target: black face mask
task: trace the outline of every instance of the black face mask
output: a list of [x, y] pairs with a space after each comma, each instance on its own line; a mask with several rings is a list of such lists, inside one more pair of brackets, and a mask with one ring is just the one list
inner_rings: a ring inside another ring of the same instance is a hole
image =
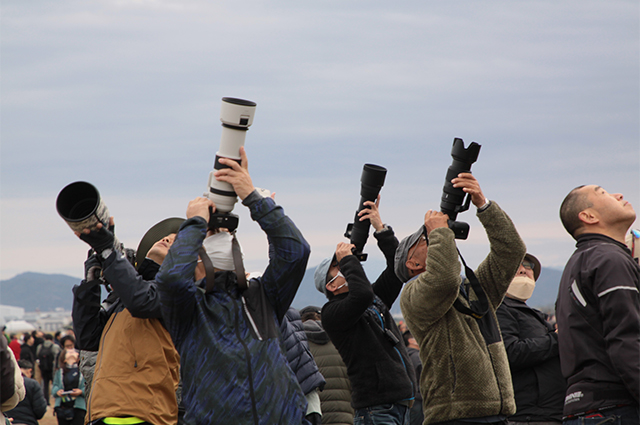
[[157, 273], [159, 271], [160, 265], [154, 261], [148, 258], [145, 258], [138, 268], [138, 274], [143, 277], [144, 280], [154, 280]]

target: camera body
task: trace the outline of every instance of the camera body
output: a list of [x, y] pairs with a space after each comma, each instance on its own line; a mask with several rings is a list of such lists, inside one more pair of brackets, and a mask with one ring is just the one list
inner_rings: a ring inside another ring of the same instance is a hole
[[440, 207], [442, 213], [449, 215], [448, 225], [454, 232], [455, 238], [464, 240], [468, 237], [469, 227], [468, 223], [456, 221], [458, 213], [463, 212], [468, 210], [471, 202], [471, 196], [466, 194], [461, 188], [454, 188], [451, 180], [461, 173], [470, 173], [472, 164], [477, 161], [481, 146], [474, 141], [465, 149], [463, 140], [459, 138], [454, 138], [451, 154], [453, 160], [446, 173]]
[[363, 204], [368, 201], [375, 202], [384, 183], [387, 171], [386, 168], [372, 164], [364, 164], [361, 180], [360, 200], [358, 208], [355, 214], [354, 222], [348, 224], [344, 236], [350, 239], [350, 243], [354, 245], [353, 253], [361, 262], [366, 260], [368, 256], [363, 250], [369, 236], [370, 224], [370, 220], [359, 221], [359, 213], [364, 209], [369, 208]]
[[249, 100], [227, 97], [223, 97], [222, 101], [220, 117], [222, 124], [222, 134], [219, 149], [216, 153], [213, 170], [209, 174], [207, 189], [203, 195], [214, 202], [216, 206], [216, 212], [212, 214], [209, 223], [209, 228], [216, 228], [223, 227], [232, 231], [236, 229], [238, 224], [238, 216], [231, 213], [237, 201], [237, 196], [231, 184], [216, 180], [214, 172], [229, 167], [220, 163], [220, 158], [228, 158], [240, 163], [240, 148], [244, 146], [247, 131], [252, 124], [257, 104]]
[[[88, 182], [78, 181], [70, 184], [63, 188], [58, 195], [56, 202], [56, 208], [58, 213], [74, 232], [82, 232], [86, 227], [94, 231], [98, 223], [102, 223], [105, 228], [109, 227], [110, 212], [101, 197], [97, 188]], [[114, 249], [121, 251], [121, 244], [114, 235]]]

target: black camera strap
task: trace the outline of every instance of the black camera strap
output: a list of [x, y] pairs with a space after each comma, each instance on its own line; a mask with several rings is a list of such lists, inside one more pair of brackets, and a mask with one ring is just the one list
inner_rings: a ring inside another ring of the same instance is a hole
[[237, 277], [238, 285], [241, 291], [247, 290], [248, 286], [246, 278], [246, 274], [242, 259], [242, 254], [239, 243], [237, 240], [235, 231], [232, 234], [232, 251], [235, 270]]
[[457, 247], [455, 247], [465, 268], [465, 274], [470, 283], [471, 287], [479, 300], [475, 301], [470, 301], [468, 293], [461, 286], [461, 292], [468, 303], [469, 307], [465, 306], [457, 297], [454, 303], [454, 307], [460, 312], [480, 320], [489, 310], [489, 304], [488, 299], [484, 290], [480, 284], [472, 269], [468, 267]]

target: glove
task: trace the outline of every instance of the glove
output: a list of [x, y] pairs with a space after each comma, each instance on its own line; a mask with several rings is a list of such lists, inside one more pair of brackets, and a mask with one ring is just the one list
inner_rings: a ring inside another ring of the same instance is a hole
[[84, 262], [85, 274], [85, 281], [90, 282], [99, 278], [102, 267], [100, 261], [95, 253], [90, 255], [88, 259]]
[[104, 227], [103, 228], [91, 230], [89, 234], [80, 233], [80, 239], [84, 241], [90, 245], [99, 256], [104, 250], [109, 249], [114, 249], [114, 243], [115, 239], [114, 235], [111, 231]]

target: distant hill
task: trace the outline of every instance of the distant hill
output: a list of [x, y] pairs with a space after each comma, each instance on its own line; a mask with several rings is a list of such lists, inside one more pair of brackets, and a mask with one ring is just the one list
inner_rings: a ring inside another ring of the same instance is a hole
[[25, 272], [7, 280], [0, 281], [0, 304], [21, 307], [27, 312], [39, 310], [42, 311], [51, 311], [57, 308], [63, 308], [67, 310], [71, 310], [73, 297], [71, 288], [78, 283], [81, 279], [61, 274], [46, 274], [30, 272]]
[[[37, 310], [44, 311], [50, 311], [60, 307], [70, 311], [72, 305], [72, 294], [71, 289], [74, 285], [79, 283], [79, 278], [60, 274], [47, 274], [26, 272], [7, 280], [0, 281], [0, 304], [21, 307], [28, 312]], [[548, 268], [543, 268], [532, 297], [528, 302], [530, 306], [542, 309], [553, 308], [556, 300], [559, 283], [562, 271]], [[298, 309], [311, 305], [322, 307], [327, 301], [326, 297], [315, 288], [313, 277], [316, 267], [308, 268], [292, 305]], [[384, 268], [384, 262], [375, 260], [365, 264], [365, 269], [369, 272], [369, 276], [375, 279]], [[399, 303], [396, 302], [392, 309], [392, 313], [400, 313]]]
[[555, 304], [558, 293], [559, 284], [562, 274], [562, 270], [547, 268], [542, 267], [541, 273], [536, 283], [536, 287], [533, 295], [527, 303], [529, 306], [540, 309], [555, 309]]

